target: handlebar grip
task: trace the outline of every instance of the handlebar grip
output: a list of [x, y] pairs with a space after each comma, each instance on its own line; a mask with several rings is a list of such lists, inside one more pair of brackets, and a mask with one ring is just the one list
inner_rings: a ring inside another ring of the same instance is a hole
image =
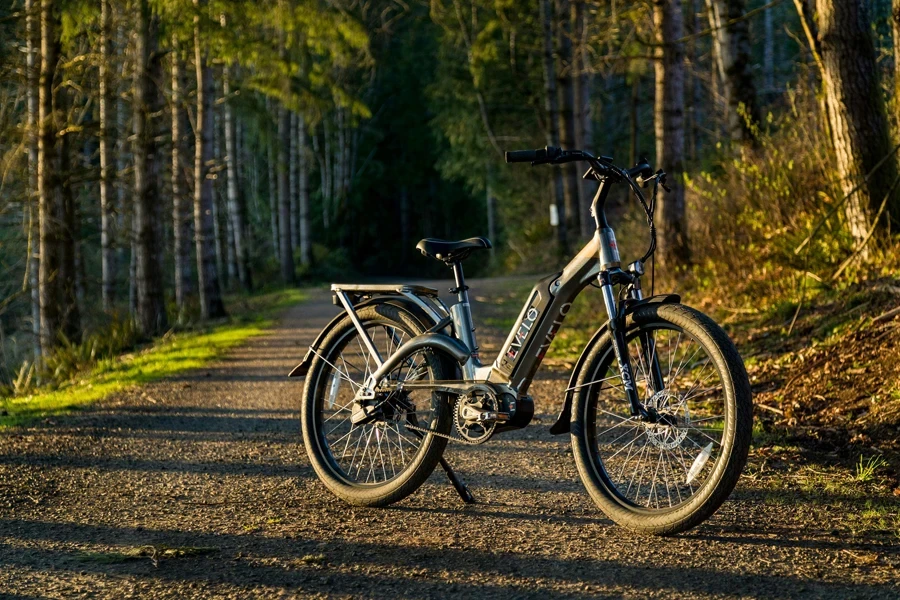
[[537, 157], [537, 150], [521, 150], [519, 151], [507, 151], [505, 154], [505, 159], [506, 163], [533, 162]]
[[650, 178], [653, 174], [653, 170], [647, 162], [643, 161], [641, 163], [630, 169], [625, 170], [629, 177], [633, 179], [639, 175], [642, 179]]

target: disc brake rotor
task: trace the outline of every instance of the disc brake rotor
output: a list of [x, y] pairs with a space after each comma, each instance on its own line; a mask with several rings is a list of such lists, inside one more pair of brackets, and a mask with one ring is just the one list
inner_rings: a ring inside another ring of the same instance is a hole
[[[678, 396], [667, 389], [658, 392], [647, 402], [647, 406], [652, 407], [661, 416], [670, 417], [669, 421], [688, 424], [690, 421], [687, 403], [681, 401]], [[650, 443], [661, 449], [672, 450], [680, 445], [687, 435], [687, 428], [672, 424], [668, 424], [663, 421], [654, 423], [648, 422], [644, 423]]]

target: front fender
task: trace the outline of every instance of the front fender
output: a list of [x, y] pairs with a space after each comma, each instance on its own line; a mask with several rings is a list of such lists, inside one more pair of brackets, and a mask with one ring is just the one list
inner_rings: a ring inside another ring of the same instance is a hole
[[[549, 429], [551, 434], [557, 435], [570, 433], [571, 409], [574, 392], [574, 387], [581, 371], [588, 356], [597, 345], [602, 342], [608, 330], [609, 323], [607, 320], [594, 334], [582, 352], [572, 371], [566, 390], [565, 400], [558, 419]], [[681, 299], [678, 294], [664, 294], [650, 297], [628, 304], [625, 309], [624, 314], [626, 318], [640, 307], [650, 304], [672, 304], [679, 303]]]

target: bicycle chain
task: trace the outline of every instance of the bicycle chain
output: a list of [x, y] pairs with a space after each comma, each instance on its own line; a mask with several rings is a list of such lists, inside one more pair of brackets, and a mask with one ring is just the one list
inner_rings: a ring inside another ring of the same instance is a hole
[[404, 426], [408, 429], [425, 433], [430, 433], [438, 437], [445, 438], [451, 441], [459, 442], [468, 445], [476, 446], [482, 444], [488, 440], [480, 442], [473, 442], [464, 438], [442, 433], [435, 430], [414, 426], [407, 422]]

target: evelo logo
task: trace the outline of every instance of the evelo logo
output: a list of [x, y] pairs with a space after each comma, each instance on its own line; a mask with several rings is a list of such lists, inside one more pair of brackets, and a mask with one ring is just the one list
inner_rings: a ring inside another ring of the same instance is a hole
[[518, 355], [522, 348], [523, 344], [535, 322], [540, 315], [536, 307], [532, 306], [527, 311], [525, 317], [519, 326], [509, 348], [506, 353], [506, 357], [510, 359], [515, 359]]

